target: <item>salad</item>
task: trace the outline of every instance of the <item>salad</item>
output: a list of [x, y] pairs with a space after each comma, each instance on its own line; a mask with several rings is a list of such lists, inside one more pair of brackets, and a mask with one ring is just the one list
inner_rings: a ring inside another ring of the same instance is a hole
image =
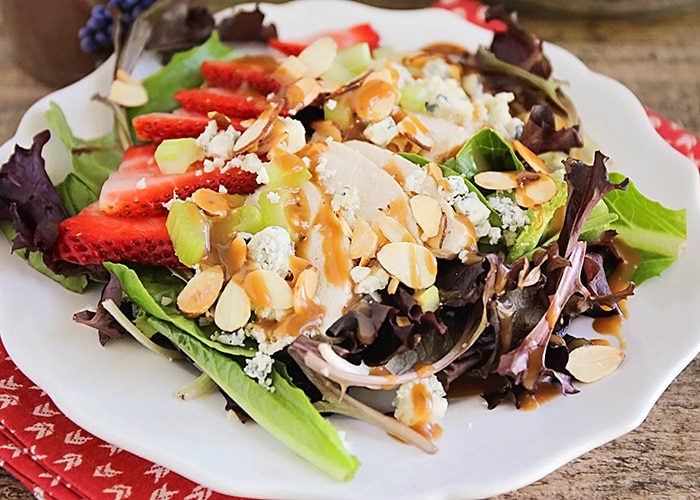
[[[404, 54], [381, 46], [370, 25], [294, 43], [266, 40], [279, 52], [254, 57], [231, 51], [215, 30], [205, 43], [178, 55], [159, 72], [140, 82], [119, 71], [106, 104], [116, 107], [116, 131], [90, 142], [73, 137], [58, 107], [51, 108], [46, 118], [75, 154], [73, 172], [55, 188], [45, 175], [40, 153], [49, 133], [38, 134], [31, 149], [18, 148], [0, 175], [1, 207], [12, 246], [36, 267], [73, 290], [82, 290], [92, 281], [109, 280], [96, 312], [80, 312], [76, 318], [97, 328], [104, 343], [128, 333], [162, 356], [189, 358], [204, 374], [183, 393], [194, 393], [214, 382], [241, 419], [251, 418], [312, 463], [339, 480], [350, 480], [358, 464], [324, 414], [338, 413], [364, 419], [429, 452], [434, 452], [450, 386], [467, 376], [487, 380], [483, 393], [491, 407], [510, 399], [519, 406], [551, 384], [567, 395], [577, 391], [576, 382], [593, 382], [616, 368], [625, 357], [621, 348], [567, 335], [568, 323], [582, 314], [621, 319], [633, 287], [662, 272], [683, 250], [686, 214], [662, 208], [639, 194], [627, 178], [607, 172], [605, 155], [586, 144], [575, 114], [536, 39], [522, 31], [504, 11], [493, 11], [508, 28], [496, 34], [491, 46], [472, 53], [449, 44]], [[355, 386], [394, 392], [392, 417], [353, 395]], [[667, 221], [661, 231], [652, 221]]]

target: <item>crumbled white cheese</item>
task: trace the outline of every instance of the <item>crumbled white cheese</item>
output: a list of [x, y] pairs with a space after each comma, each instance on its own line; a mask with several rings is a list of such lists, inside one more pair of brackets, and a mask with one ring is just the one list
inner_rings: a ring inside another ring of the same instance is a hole
[[[419, 426], [438, 422], [445, 414], [448, 404], [444, 388], [435, 375], [403, 384], [398, 389], [392, 404], [395, 408], [394, 417], [409, 426]], [[424, 405], [424, 407], [416, 408], [416, 404]]]
[[330, 110], [334, 110], [337, 106], [337, 101], [333, 99], [327, 99], [325, 102], [326, 107]]
[[254, 357], [247, 359], [244, 369], [245, 374], [258, 381], [258, 383], [269, 390], [273, 391], [272, 382], [270, 376], [273, 365], [273, 360], [270, 355], [257, 351]]
[[231, 163], [232, 165], [240, 168], [241, 170], [257, 174], [256, 181], [259, 184], [267, 184], [269, 181], [269, 175], [265, 167], [265, 165], [256, 154], [250, 153], [245, 155], [242, 159], [236, 157]]
[[500, 228], [494, 227], [490, 224], [489, 219], [491, 212], [489, 208], [479, 199], [476, 193], [470, 192], [464, 180], [461, 176], [447, 176], [447, 181], [449, 190], [443, 190], [442, 193], [445, 200], [452, 205], [456, 212], [464, 215], [468, 217], [474, 227], [477, 238], [487, 237], [490, 244], [496, 244], [501, 236], [501, 232]]
[[436, 75], [434, 75], [422, 80], [427, 91], [426, 102], [426, 111], [430, 114], [437, 117], [445, 119], [458, 125], [464, 125], [473, 121], [473, 113], [474, 107], [458, 81], [452, 78], [444, 79]]
[[520, 208], [510, 197], [495, 194], [488, 197], [487, 200], [492, 208], [500, 215], [502, 221], [503, 239], [507, 246], [511, 246], [514, 242], [518, 231], [529, 224], [530, 220], [526, 211]]
[[358, 189], [350, 186], [342, 186], [333, 196], [331, 200], [331, 207], [334, 212], [339, 213], [346, 220], [348, 224], [353, 225], [356, 218], [356, 212], [360, 207], [360, 198]]
[[365, 127], [363, 134], [369, 141], [379, 146], [386, 146], [398, 133], [398, 131], [396, 123], [392, 117], [389, 116], [377, 122], [371, 123]]
[[248, 257], [255, 262], [263, 269], [271, 270], [283, 277], [287, 275], [289, 268], [289, 259], [294, 253], [294, 245], [288, 232], [283, 228], [279, 226], [268, 226], [253, 236], [248, 243]]
[[272, 203], [274, 204], [278, 204], [281, 200], [281, 198], [279, 194], [275, 191], [271, 191], [266, 194], [266, 198]]
[[136, 185], [136, 189], [141, 190], [146, 189], [147, 185], [147, 182], [145, 177], [141, 177], [137, 182]]
[[210, 120], [204, 131], [200, 134], [196, 140], [196, 144], [202, 148], [206, 156], [221, 159], [225, 161], [233, 157], [233, 147], [237, 138], [241, 135], [230, 124], [224, 131], [219, 131], [215, 120]]
[[355, 266], [350, 272], [351, 278], [356, 284], [353, 291], [358, 294], [372, 294], [387, 287], [391, 276], [378, 264], [374, 264], [369, 267], [359, 266]]
[[220, 158], [215, 158], [211, 159], [207, 158], [203, 160], [203, 171], [206, 173], [210, 173], [217, 169], [221, 169], [225, 165], [225, 161]]
[[424, 77], [428, 77], [437, 76], [443, 79], [449, 79], [453, 77], [452, 67], [443, 59], [439, 58], [434, 58], [425, 63], [422, 68], [422, 73]]
[[211, 340], [224, 344], [228, 345], [237, 346], [243, 346], [246, 335], [245, 329], [241, 328], [233, 332], [227, 332], [215, 333], [211, 335]]
[[277, 144], [277, 147], [283, 150], [293, 153], [297, 152], [306, 145], [306, 131], [301, 121], [288, 117], [281, 117], [279, 119], [282, 124], [285, 135], [285, 138]]
[[404, 188], [409, 194], [420, 193], [424, 192], [426, 185], [427, 180], [429, 176], [426, 169], [422, 168], [417, 168], [412, 171], [406, 178], [404, 184]]

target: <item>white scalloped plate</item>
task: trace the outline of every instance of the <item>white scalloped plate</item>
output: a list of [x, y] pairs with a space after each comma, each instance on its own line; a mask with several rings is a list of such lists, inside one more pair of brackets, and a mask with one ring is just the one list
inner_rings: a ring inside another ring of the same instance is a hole
[[[0, 330], [3, 342], [15, 363], [36, 383], [44, 389], [68, 417], [97, 436], [218, 491], [242, 496], [274, 498], [475, 498], [491, 496], [527, 485], [584, 453], [639, 426], [666, 387], [700, 350], [700, 331], [695, 314], [700, 297], [700, 235], [700, 186], [696, 167], [668, 146], [652, 129], [640, 103], [623, 85], [588, 70], [578, 59], [562, 49], [548, 44], [545, 49], [554, 64], [555, 76], [571, 82], [568, 91], [578, 108], [587, 131], [612, 159], [611, 168], [629, 175], [642, 192], [672, 208], [688, 208], [688, 240], [686, 254], [661, 278], [646, 282], [629, 302], [630, 318], [623, 330], [628, 343], [627, 358], [619, 370], [604, 380], [583, 388], [579, 395], [557, 398], [534, 412], [519, 412], [506, 405], [489, 412], [477, 398], [452, 403], [443, 424], [445, 431], [435, 456], [426, 455], [363, 423], [334, 417], [362, 464], [352, 482], [339, 484], [320, 473], [254, 425], [243, 426], [226, 418], [219, 395], [183, 403], [172, 394], [194, 376], [187, 366], [166, 361], [130, 342], [116, 342], [103, 349], [92, 331], [71, 322], [72, 312], [94, 305], [98, 295], [75, 296], [31, 270], [3, 244], [0, 253]], [[280, 5], [262, 4], [263, 11], [276, 23], [284, 39], [309, 34], [320, 25], [308, 21], [324, 19], [323, 29], [340, 28], [368, 21], [381, 33], [384, 44], [400, 48], [416, 48], [434, 41], [452, 41], [473, 49], [490, 41], [489, 33], [444, 10], [388, 11], [350, 2], [311, 0]], [[87, 101], [91, 94], [108, 89], [109, 71], [105, 66], [83, 80], [42, 99], [28, 110], [13, 138], [0, 149], [2, 161], [10, 156], [14, 142], [28, 148], [33, 134], [47, 127], [42, 116], [50, 100], [60, 103], [78, 136], [91, 137], [108, 129], [111, 120], [102, 106]], [[58, 178], [64, 173], [67, 155], [53, 138], [45, 150], [49, 169]], [[575, 326], [585, 331], [591, 326], [583, 321]]]

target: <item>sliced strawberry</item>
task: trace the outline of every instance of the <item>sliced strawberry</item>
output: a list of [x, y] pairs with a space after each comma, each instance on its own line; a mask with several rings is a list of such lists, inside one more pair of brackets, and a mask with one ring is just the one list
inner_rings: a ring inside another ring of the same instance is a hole
[[346, 29], [323, 32], [309, 38], [303, 40], [285, 41], [276, 38], [268, 39], [268, 45], [285, 54], [297, 56], [313, 41], [322, 37], [329, 36], [335, 40], [339, 49], [345, 48], [360, 43], [365, 42], [369, 45], [370, 49], [374, 49], [379, 46], [380, 38], [379, 34], [372, 28], [370, 24], [364, 23], [350, 27]]
[[223, 185], [229, 193], [248, 194], [257, 189], [256, 174], [235, 168], [229, 168], [223, 171], [217, 168], [207, 172], [201, 162], [192, 165], [188, 171], [181, 174], [172, 174], [166, 175], [161, 172], [153, 157], [155, 145], [134, 147], [129, 149], [119, 170], [112, 173], [103, 185], [99, 200], [99, 209], [107, 215], [123, 217], [141, 217], [162, 216], [168, 213], [163, 205], [175, 196], [184, 199], [200, 188], [209, 188], [217, 190]]
[[142, 141], [150, 141], [159, 143], [166, 139], [170, 139], [188, 137], [198, 137], [204, 130], [209, 120], [206, 115], [197, 113], [198, 114], [179, 115], [170, 113], [157, 112], [136, 116], [132, 121], [137, 138]]
[[58, 236], [54, 244], [54, 258], [58, 261], [64, 261], [82, 265], [99, 265], [106, 261], [121, 262], [131, 262], [149, 265], [183, 267], [176, 256], [165, 224], [166, 216], [138, 219], [128, 219], [108, 216], [100, 212], [96, 204], [92, 204], [75, 216], [64, 220], [58, 225]]
[[[132, 120], [132, 124], [139, 140], [144, 141], [153, 142], [157, 144], [167, 139], [173, 139], [187, 137], [198, 137], [205, 129], [209, 120], [208, 116], [205, 114], [186, 111], [182, 109], [177, 109], [171, 113], [157, 112], [141, 115], [136, 117]], [[241, 119], [231, 118], [231, 123], [237, 131], [243, 131], [244, 129], [241, 124]]]
[[275, 59], [269, 56], [246, 56], [227, 61], [204, 61], [201, 66], [201, 73], [210, 86], [237, 89], [246, 85], [265, 95], [279, 90], [281, 86], [280, 82], [272, 75], [279, 64]]
[[182, 106], [187, 111], [206, 114], [211, 111], [217, 111], [231, 118], [247, 119], [256, 117], [271, 105], [264, 96], [251, 90], [232, 90], [215, 87], [187, 89], [176, 92], [173, 96]]

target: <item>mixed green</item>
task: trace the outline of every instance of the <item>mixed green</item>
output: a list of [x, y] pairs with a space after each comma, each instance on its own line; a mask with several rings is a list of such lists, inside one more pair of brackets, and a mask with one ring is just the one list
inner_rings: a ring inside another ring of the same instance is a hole
[[[508, 399], [519, 405], [547, 383], [567, 394], [578, 392], [577, 383], [597, 380], [614, 370], [625, 356], [620, 348], [569, 335], [568, 326], [578, 316], [623, 318], [624, 303], [640, 284], [663, 273], [683, 251], [686, 233], [685, 210], [672, 211], [644, 197], [625, 176], [607, 172], [605, 155], [583, 140], [575, 109], [556, 79], [537, 38], [523, 31], [503, 8], [490, 8], [487, 15], [505, 23], [490, 45], [473, 52], [448, 44], [407, 52], [380, 46], [378, 34], [367, 24], [294, 42], [280, 41], [259, 10], [199, 24], [195, 46], [169, 56], [162, 69], [139, 83], [128, 76], [157, 18], [145, 16], [122, 53], [112, 92], [99, 98], [116, 111], [114, 131], [90, 140], [75, 137], [60, 108], [53, 103], [45, 114], [51, 129], [37, 134], [29, 150], [19, 146], [0, 171], [0, 221], [13, 250], [32, 266], [75, 293], [98, 285], [104, 287], [96, 310], [76, 312], [75, 320], [96, 328], [103, 345], [129, 334], [159, 355], [189, 360], [203, 372], [195, 385], [216, 386], [242, 421], [253, 420], [312, 464], [340, 481], [350, 480], [359, 465], [325, 415], [335, 413], [363, 419], [428, 452], [435, 452], [450, 385], [463, 376], [490, 380], [483, 396], [491, 408]], [[46, 173], [41, 150], [54, 132], [72, 153], [72, 171], [55, 187]], [[349, 387], [395, 391], [393, 417], [355, 398]], [[244, 35], [277, 50], [265, 56], [247, 56], [228, 45]], [[188, 30], [175, 22], [177, 37]]]

